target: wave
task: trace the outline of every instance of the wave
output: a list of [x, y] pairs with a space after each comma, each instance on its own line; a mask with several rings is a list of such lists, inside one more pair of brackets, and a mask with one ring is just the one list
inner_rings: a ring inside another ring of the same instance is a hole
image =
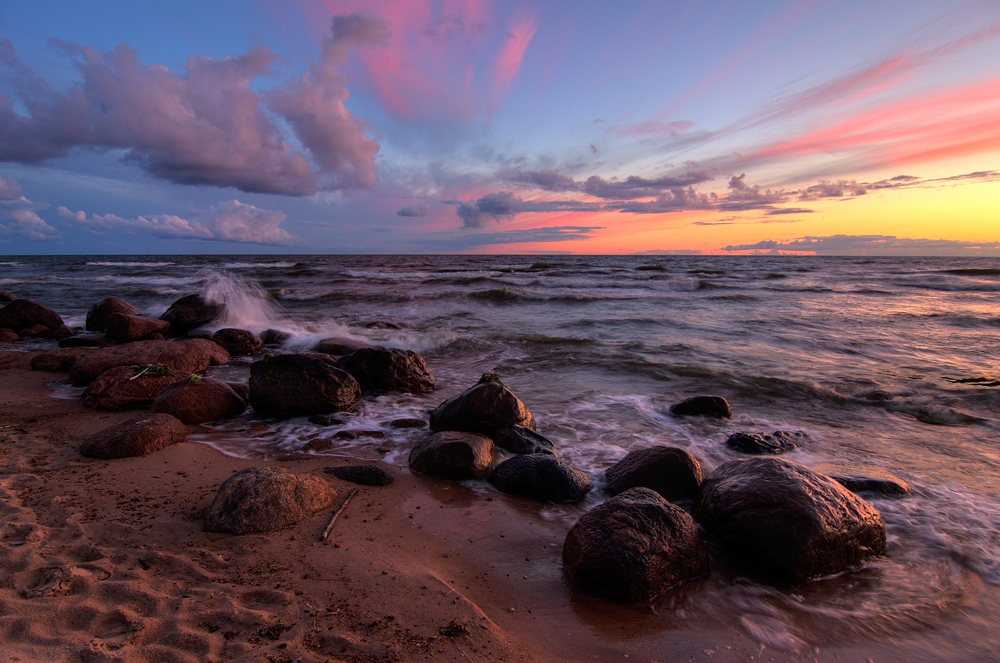
[[93, 261], [84, 263], [87, 266], [117, 267], [163, 267], [175, 265], [175, 262], [148, 262], [126, 261], [117, 262], [111, 261]]
[[226, 269], [239, 269], [262, 268], [293, 268], [298, 266], [302, 263], [284, 262], [276, 262], [272, 263], [266, 262], [257, 263], [243, 262], [233, 262], [231, 263], [225, 263], [220, 266]]
[[1000, 268], [968, 268], [966, 269], [953, 269], [943, 270], [942, 273], [966, 276], [1000, 276]]

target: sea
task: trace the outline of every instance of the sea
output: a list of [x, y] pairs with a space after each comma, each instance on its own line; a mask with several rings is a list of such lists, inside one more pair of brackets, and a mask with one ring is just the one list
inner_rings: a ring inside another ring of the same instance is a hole
[[[323, 452], [307, 450], [317, 428], [303, 418], [278, 422], [247, 414], [212, 425], [191, 438], [237, 458], [274, 459], [305, 453], [372, 460], [403, 466], [420, 430], [391, 428], [390, 420], [417, 417], [476, 383], [484, 372], [496, 373], [534, 413], [540, 433], [553, 440], [563, 461], [591, 475], [596, 489], [582, 505], [547, 505], [531, 516], [565, 529], [602, 498], [603, 472], [632, 449], [661, 443], [686, 448], [708, 472], [740, 454], [724, 444], [731, 433], [795, 432], [801, 446], [783, 457], [806, 465], [850, 460], [876, 465], [907, 481], [912, 491], [904, 497], [863, 494], [882, 514], [888, 534], [888, 554], [858, 570], [798, 587], [777, 587], [726, 566], [698, 585], [654, 602], [660, 613], [673, 610], [669, 625], [718, 622], [733, 626], [772, 651], [805, 652], [831, 646], [899, 645], [903, 660], [1000, 660], [1000, 260], [990, 258], [739, 256], [225, 256], [52, 256], [0, 258], [0, 290], [55, 308], [69, 325], [83, 326], [88, 307], [108, 296], [119, 296], [154, 317], [181, 296], [196, 292], [226, 304], [226, 316], [211, 327], [284, 330], [290, 337], [276, 352], [310, 350], [321, 338], [336, 337], [416, 351], [424, 358], [438, 385], [432, 394], [369, 397], [339, 428], [363, 433]], [[673, 417], [669, 406], [697, 394], [723, 396], [734, 410], [731, 420]], [[247, 380], [250, 361], [239, 360], [209, 373], [228, 380]], [[53, 398], [78, 397], [72, 386], [55, 385]], [[4, 345], [8, 349], [48, 347], [49, 340]], [[468, 491], [493, 495], [490, 485], [470, 481]]]

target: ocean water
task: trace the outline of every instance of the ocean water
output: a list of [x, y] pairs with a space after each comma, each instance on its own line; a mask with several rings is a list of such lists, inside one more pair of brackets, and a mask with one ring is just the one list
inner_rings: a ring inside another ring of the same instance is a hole
[[[437, 379], [437, 391], [424, 395], [390, 395], [368, 400], [338, 428], [364, 432], [320, 454], [379, 460], [403, 466], [418, 431], [390, 427], [392, 419], [418, 416], [474, 384], [483, 372], [495, 372], [532, 409], [540, 432], [554, 441], [564, 461], [589, 473], [599, 488], [583, 506], [544, 506], [538, 517], [567, 527], [598, 501], [604, 470], [635, 447], [659, 443], [685, 447], [699, 459], [707, 471], [738, 455], [723, 444], [731, 432], [801, 432], [802, 446], [784, 457], [809, 465], [832, 460], [860, 461], [883, 467], [910, 483], [912, 494], [903, 498], [864, 495], [884, 515], [890, 554], [857, 571], [794, 589], [776, 588], [722, 568], [708, 581], [661, 599], [661, 609], [683, 602], [670, 623], [735, 623], [759, 643], [784, 651], [885, 638], [928, 641], [926, 660], [964, 660], [941, 655], [961, 637], [963, 656], [999, 657], [994, 630], [1000, 581], [1000, 260], [967, 258], [371, 256], [0, 257], [0, 290], [50, 305], [72, 325], [82, 325], [89, 306], [107, 296], [120, 296], [154, 317], [180, 296], [197, 291], [227, 304], [227, 317], [214, 327], [276, 328], [291, 333], [286, 350], [306, 350], [320, 339], [334, 335], [419, 352]], [[274, 423], [248, 413], [193, 438], [233, 456], [270, 459], [303, 452], [318, 430], [303, 418]], [[727, 421], [674, 418], [667, 408], [686, 397], [705, 394], [725, 396], [735, 415]], [[229, 380], [247, 379], [249, 361], [211, 370]], [[469, 484], [471, 491], [491, 492], [486, 484]]]

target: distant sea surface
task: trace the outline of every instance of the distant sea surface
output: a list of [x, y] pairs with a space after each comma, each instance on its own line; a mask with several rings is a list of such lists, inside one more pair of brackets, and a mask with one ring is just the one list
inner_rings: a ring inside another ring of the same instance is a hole
[[[913, 493], [903, 499], [865, 494], [886, 520], [890, 553], [861, 570], [789, 591], [742, 580], [738, 573], [718, 573], [697, 592], [681, 590], [686, 609], [673, 619], [735, 624], [762, 643], [788, 650], [893, 637], [910, 643], [910, 660], [996, 660], [1000, 563], [1000, 260], [961, 258], [361, 256], [0, 257], [0, 290], [47, 304], [73, 325], [82, 325], [89, 306], [106, 297], [118, 295], [154, 317], [180, 296], [196, 292], [227, 303], [227, 317], [214, 327], [275, 328], [291, 333], [286, 350], [305, 350], [324, 337], [337, 336], [419, 352], [437, 379], [437, 391], [423, 396], [391, 395], [366, 400], [359, 411], [345, 416], [344, 428], [385, 433], [381, 440], [363, 436], [323, 453], [403, 464], [418, 432], [387, 427], [391, 419], [419, 416], [475, 383], [483, 372], [494, 372], [532, 409], [540, 432], [554, 441], [564, 461], [589, 473], [599, 488], [583, 506], [544, 506], [540, 517], [569, 525], [599, 500], [603, 471], [635, 447], [660, 443], [685, 447], [710, 470], [739, 455], [724, 444], [731, 432], [799, 432], [802, 446], [784, 457], [808, 465], [840, 459], [875, 464], [908, 481]], [[237, 457], [270, 458], [302, 450], [317, 430], [303, 418], [254, 426], [252, 412], [194, 438]], [[694, 395], [720, 395], [731, 403], [735, 417], [724, 421], [674, 418], [668, 406]], [[248, 363], [212, 370], [228, 379], [246, 379]]]

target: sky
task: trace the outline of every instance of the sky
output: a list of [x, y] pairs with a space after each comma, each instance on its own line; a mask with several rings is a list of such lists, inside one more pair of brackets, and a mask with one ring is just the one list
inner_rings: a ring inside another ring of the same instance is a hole
[[457, 253], [956, 255], [1000, 257], [1000, 4], [993, 0], [690, 1], [290, 0], [177, 0], [173, 2], [5, 0], [0, 5], [0, 254]]

